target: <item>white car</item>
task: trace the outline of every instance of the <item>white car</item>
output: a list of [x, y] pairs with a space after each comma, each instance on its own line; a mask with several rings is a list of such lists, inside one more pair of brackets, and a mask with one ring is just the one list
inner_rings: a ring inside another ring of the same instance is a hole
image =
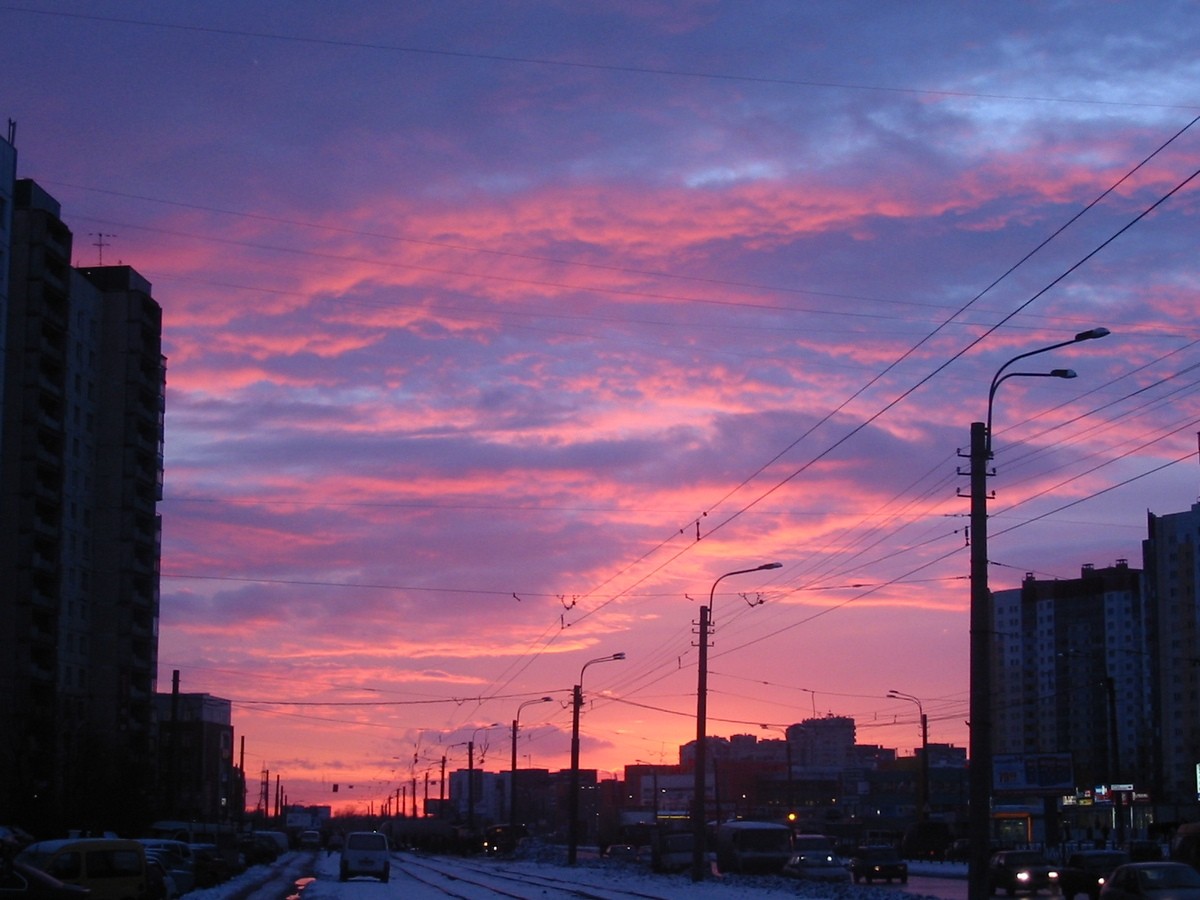
[[339, 867], [339, 880], [344, 881], [356, 876], [368, 876], [377, 878], [382, 882], [388, 882], [390, 875], [390, 848], [387, 836], [377, 832], [352, 832], [347, 834], [343, 845]]

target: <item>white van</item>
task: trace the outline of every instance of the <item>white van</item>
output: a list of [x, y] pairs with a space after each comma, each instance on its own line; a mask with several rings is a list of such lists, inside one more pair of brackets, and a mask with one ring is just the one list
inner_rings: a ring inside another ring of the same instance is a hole
[[377, 878], [384, 883], [388, 882], [390, 875], [390, 845], [386, 835], [376, 832], [351, 832], [346, 837], [341, 853], [339, 868], [339, 880], [344, 881], [357, 876], [368, 876]]

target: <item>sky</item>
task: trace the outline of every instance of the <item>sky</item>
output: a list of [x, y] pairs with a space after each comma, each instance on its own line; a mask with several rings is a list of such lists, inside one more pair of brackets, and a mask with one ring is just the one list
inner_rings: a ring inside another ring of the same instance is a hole
[[[1198, 287], [1200, 8], [1188, 2], [919, 3], [657, 0], [396, 3], [390, 2], [0, 2], [0, 114], [16, 122], [17, 168], [61, 201], [78, 265], [132, 264], [163, 307], [167, 382], [159, 685], [230, 699], [253, 807], [264, 771], [297, 803], [363, 807], [451, 768], [508, 769], [514, 718], [519, 766], [569, 767], [572, 685], [582, 684], [581, 765], [610, 778], [630, 762], [672, 763], [696, 733], [698, 619], [712, 597], [707, 734], [781, 738], [787, 725], [814, 717], [853, 716], [859, 741], [913, 753], [923, 709], [931, 741], [967, 747], [969, 554], [967, 459], [971, 423], [986, 418], [990, 380], [1009, 358], [1105, 326], [1111, 336], [1050, 351], [1013, 368], [1034, 375], [1069, 367], [1077, 378], [1012, 377], [994, 396], [988, 580], [995, 591], [1141, 557], [1147, 515], [1186, 511], [1197, 498]], [[721, 578], [772, 561], [781, 568]]]

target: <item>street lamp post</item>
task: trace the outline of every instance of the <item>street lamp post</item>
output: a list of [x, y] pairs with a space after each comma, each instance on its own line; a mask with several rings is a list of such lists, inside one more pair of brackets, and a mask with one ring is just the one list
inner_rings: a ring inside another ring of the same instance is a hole
[[581, 669], [578, 683], [573, 687], [573, 713], [571, 755], [571, 772], [568, 803], [568, 865], [575, 866], [577, 859], [579, 831], [579, 726], [583, 695], [582, 688], [584, 673], [588, 667], [596, 663], [625, 660], [625, 652], [620, 652], [588, 661]]
[[517, 812], [517, 788], [516, 784], [517, 774], [517, 740], [519, 725], [520, 711], [527, 706], [540, 703], [551, 702], [553, 698], [546, 696], [521, 703], [518, 707], [512, 724], [511, 759], [510, 784], [509, 821], [514, 827], [518, 825]]
[[697, 736], [694, 755], [693, 840], [692, 881], [702, 881], [704, 876], [706, 825], [705, 803], [706, 783], [706, 732], [708, 635], [712, 619], [712, 611], [717, 585], [724, 579], [731, 576], [779, 568], [783, 565], [777, 561], [749, 568], [728, 572], [718, 577], [711, 586], [709, 603], [700, 609], [697, 705]]
[[989, 895], [986, 876], [990, 845], [990, 800], [992, 785], [992, 718], [991, 675], [992, 627], [991, 596], [988, 584], [987, 511], [987, 467], [992, 455], [992, 415], [994, 398], [999, 385], [1010, 377], [1043, 377], [1074, 378], [1075, 372], [1068, 369], [1056, 369], [1049, 372], [1006, 372], [1007, 368], [1019, 360], [1080, 342], [1105, 337], [1111, 332], [1105, 328], [1096, 328], [1076, 334], [1071, 340], [1056, 343], [1017, 355], [1006, 362], [995, 373], [989, 389], [986, 420], [971, 424], [970, 465], [970, 517], [971, 539], [970, 570], [970, 723], [968, 900], [985, 900]]
[[475, 831], [475, 800], [474, 757], [475, 735], [481, 730], [498, 727], [501, 723], [492, 723], [488, 725], [478, 727], [473, 730], [471, 738], [467, 743], [468, 751], [468, 789], [467, 793], [468, 811], [467, 822], [468, 832], [473, 838]]
[[917, 800], [917, 822], [924, 822], [928, 820], [930, 809], [930, 771], [928, 749], [928, 721], [920, 699], [912, 695], [895, 690], [889, 690], [887, 697], [914, 702], [918, 708], [920, 722], [922, 746], [919, 770], [919, 784]]

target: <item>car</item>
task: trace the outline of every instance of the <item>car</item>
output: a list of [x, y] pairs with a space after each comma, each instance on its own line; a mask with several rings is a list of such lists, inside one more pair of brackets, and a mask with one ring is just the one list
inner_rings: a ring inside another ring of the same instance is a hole
[[1070, 900], [1079, 894], [1085, 894], [1092, 900], [1097, 900], [1101, 889], [1106, 880], [1117, 867], [1130, 861], [1129, 853], [1118, 850], [1093, 849], [1078, 851], [1069, 856], [1065, 865], [1060, 871], [1059, 876], [1060, 889], [1066, 900]]
[[877, 880], [891, 882], [896, 880], [905, 885], [908, 880], [908, 869], [907, 864], [893, 847], [887, 845], [861, 846], [855, 851], [849, 862], [849, 870], [855, 884], [865, 881], [869, 884]]
[[158, 838], [138, 838], [138, 842], [142, 844], [148, 857], [154, 855], [162, 861], [174, 884], [178, 894], [185, 894], [196, 886], [195, 861], [193, 853], [189, 845], [182, 841]]
[[254, 832], [247, 832], [238, 836], [237, 845], [245, 860], [247, 866], [267, 864], [275, 861], [280, 854], [279, 848], [275, 840], [268, 835]]
[[64, 883], [51, 875], [30, 865], [14, 862], [0, 878], [0, 900], [89, 900], [91, 890], [80, 885]]
[[171, 878], [167, 864], [151, 851], [147, 851], [146, 856], [147, 889], [146, 900], [174, 900], [179, 895], [174, 882]]
[[314, 830], [305, 830], [299, 834], [298, 842], [300, 850], [319, 850], [322, 843], [321, 832]]
[[835, 854], [827, 851], [804, 850], [792, 854], [784, 865], [782, 871], [784, 875], [803, 880], [831, 883], [850, 883], [851, 877], [848, 868]]
[[989, 893], [994, 894], [1001, 889], [1011, 896], [1022, 890], [1034, 893], [1044, 888], [1052, 892], [1058, 887], [1058, 870], [1048, 862], [1039, 850], [1006, 850], [997, 852], [990, 857], [986, 873], [986, 879]]
[[386, 835], [378, 832], [350, 832], [346, 836], [339, 864], [339, 881], [346, 881], [352, 877], [365, 876], [374, 877], [384, 883], [389, 882], [390, 872], [390, 845]]
[[233, 870], [225, 856], [215, 844], [198, 843], [187, 845], [191, 851], [194, 863], [194, 886], [198, 888], [207, 888], [216, 886], [225, 882], [232, 876]]
[[1200, 873], [1185, 863], [1159, 861], [1155, 862], [1130, 862], [1115, 869], [1100, 891], [1100, 900], [1200, 900]]
[[497, 824], [488, 827], [483, 834], [482, 852], [486, 855], [493, 856], [511, 856], [528, 836], [528, 832], [525, 826], [521, 824]]
[[252, 832], [259, 838], [265, 840], [270, 840], [275, 844], [278, 856], [288, 852], [291, 848], [290, 842], [287, 833], [282, 831], [276, 831], [265, 830]]

